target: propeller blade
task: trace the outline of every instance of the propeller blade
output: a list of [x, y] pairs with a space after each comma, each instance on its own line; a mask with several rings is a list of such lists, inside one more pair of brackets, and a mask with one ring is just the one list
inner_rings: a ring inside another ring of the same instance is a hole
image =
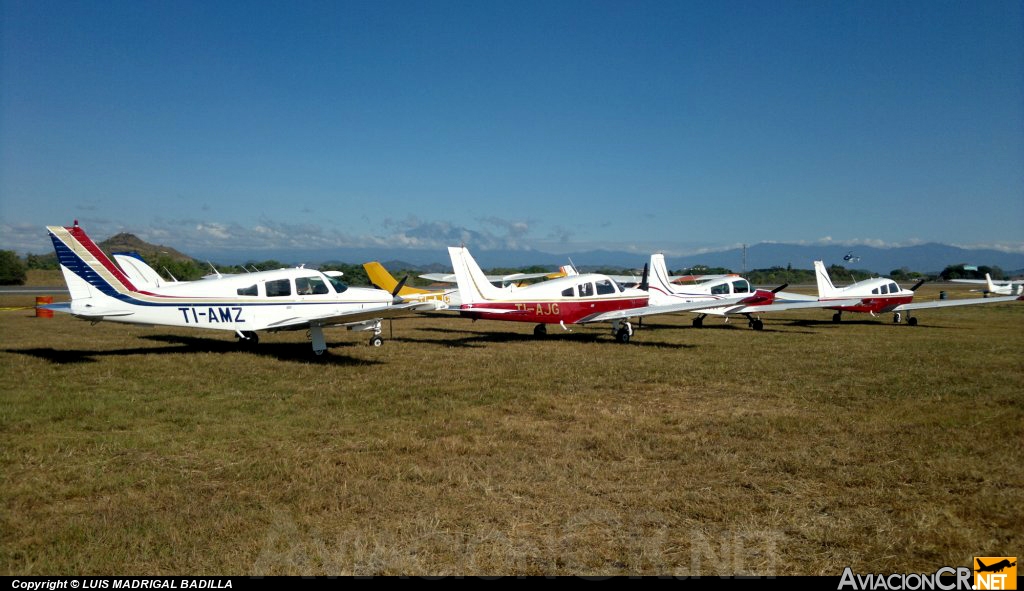
[[770, 291], [774, 294], [781, 291], [788, 287], [788, 283], [786, 283]]
[[910, 291], [915, 292], [922, 285], [928, 280], [926, 279], [920, 279], [914, 286], [910, 288]]
[[407, 274], [400, 280], [394, 289], [391, 294], [393, 296], [397, 296], [402, 289], [409, 278], [409, 275]]
[[641, 281], [639, 285], [639, 289], [645, 291], [649, 291], [649, 264], [646, 262], [643, 269]]
[[399, 294], [409, 277], [408, 273], [400, 280], [394, 289], [391, 293], [393, 299], [393, 303], [396, 305], [403, 303], [405, 300]]

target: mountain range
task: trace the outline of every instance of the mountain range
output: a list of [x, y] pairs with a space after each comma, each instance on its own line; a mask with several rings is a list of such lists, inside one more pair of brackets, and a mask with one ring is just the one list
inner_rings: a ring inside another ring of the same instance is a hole
[[[937, 273], [947, 266], [960, 264], [997, 266], [1008, 272], [1024, 268], [1024, 254], [988, 249], [967, 249], [936, 243], [903, 247], [883, 248], [864, 246], [853, 247], [837, 245], [802, 245], [771, 243], [761, 243], [747, 247], [744, 266], [744, 252], [740, 248], [682, 256], [667, 256], [667, 264], [674, 270], [700, 265], [729, 268], [735, 272], [775, 267], [812, 268], [814, 259], [885, 275], [896, 269], [904, 269], [926, 273]], [[361, 263], [368, 261], [401, 261], [411, 267], [438, 270], [452, 268], [444, 249], [432, 250], [373, 248], [344, 248], [327, 250], [295, 250], [244, 252], [230, 250], [210, 251], [194, 254], [195, 258], [225, 264], [236, 264], [273, 259], [288, 263], [313, 265], [330, 262]], [[474, 250], [473, 255], [483, 268], [507, 267], [516, 268], [537, 265], [553, 267], [566, 264], [570, 259], [581, 268], [605, 267], [610, 268], [640, 269], [649, 257], [645, 254], [606, 250], [594, 250], [561, 254], [556, 254], [533, 250]], [[851, 253], [860, 260], [844, 261], [844, 256]]]

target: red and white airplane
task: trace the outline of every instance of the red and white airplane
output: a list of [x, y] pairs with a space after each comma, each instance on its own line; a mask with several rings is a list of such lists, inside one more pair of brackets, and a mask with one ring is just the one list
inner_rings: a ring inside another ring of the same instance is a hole
[[[925, 280], [921, 280], [910, 289], [902, 289], [893, 279], [883, 278], [872, 278], [863, 280], [841, 288], [835, 287], [822, 261], [814, 261], [819, 301], [829, 303], [828, 309], [836, 310], [832, 320], [840, 323], [843, 311], [864, 313], [868, 313], [873, 316], [880, 313], [893, 312], [893, 323], [901, 322], [903, 313], [911, 310], [1006, 302], [1017, 300], [1024, 300], [1024, 296], [1013, 296], [990, 298], [976, 298], [953, 300], [944, 300], [913, 303], [915, 291]], [[911, 327], [918, 324], [917, 318], [908, 313], [906, 321]], [[844, 301], [852, 298], [860, 300], [856, 304], [850, 305]]]
[[48, 228], [72, 301], [44, 306], [94, 322], [104, 320], [145, 325], [171, 326], [233, 331], [242, 343], [253, 345], [258, 341], [257, 331], [308, 330], [314, 352], [319, 355], [327, 349], [322, 328], [342, 325], [351, 330], [373, 330], [370, 345], [381, 346], [381, 319], [445, 307], [435, 302], [405, 302], [384, 290], [347, 287], [336, 273], [326, 273], [301, 267], [234, 275], [215, 276], [198, 281], [162, 282], [151, 276], [157, 274], [147, 265], [136, 265], [126, 272], [114, 264], [76, 223], [71, 227], [49, 226]]
[[[748, 280], [737, 275], [718, 275], [711, 279], [688, 285], [679, 285], [673, 282], [668, 272], [663, 254], [652, 254], [650, 261], [650, 277], [649, 281], [650, 303], [653, 307], [689, 302], [710, 302], [713, 306], [695, 311], [698, 315], [693, 321], [693, 327], [702, 328], [704, 318], [709, 315], [725, 317], [727, 322], [730, 316], [739, 315], [747, 318], [749, 326], [755, 330], [763, 330], [763, 322], [758, 316], [763, 313], [798, 309], [821, 308], [833, 305], [820, 302], [815, 299], [781, 300], [776, 297], [785, 285], [771, 291], [752, 288]], [[745, 298], [739, 303], [721, 304], [740, 295]], [[853, 299], [841, 303], [850, 305], [856, 304], [859, 300]]]
[[533, 333], [538, 336], [546, 334], [548, 324], [557, 324], [567, 331], [568, 324], [585, 324], [599, 322], [611, 322], [613, 334], [618, 342], [627, 343], [634, 332], [629, 319], [658, 314], [698, 310], [727, 305], [738, 304], [755, 296], [744, 294], [722, 299], [691, 302], [676, 302], [665, 305], [649, 305], [649, 294], [645, 289], [625, 288], [604, 274], [579, 274], [549, 280], [508, 291], [493, 286], [465, 247], [448, 247], [461, 298], [461, 306], [452, 308], [464, 316], [473, 318], [538, 323]]

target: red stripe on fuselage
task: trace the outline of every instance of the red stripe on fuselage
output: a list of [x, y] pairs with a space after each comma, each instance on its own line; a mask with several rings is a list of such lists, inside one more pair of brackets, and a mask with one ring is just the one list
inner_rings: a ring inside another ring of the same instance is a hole
[[131, 291], [139, 291], [127, 277], [88, 236], [78, 225], [69, 228], [65, 227], [74, 239], [88, 251], [127, 289]]
[[844, 311], [864, 313], [876, 313], [887, 312], [898, 306], [911, 303], [914, 296], [897, 296], [891, 297], [877, 297], [863, 298], [859, 304], [851, 306], [844, 306], [830, 307], [829, 309]]
[[[460, 310], [464, 316], [483, 319], [556, 324], [561, 322], [573, 324], [584, 318], [599, 313], [642, 307], [647, 306], [647, 298], [628, 298], [624, 299], [600, 300], [593, 299], [540, 302], [489, 302], [478, 304], [465, 304]], [[516, 313], [502, 313], [472, 312], [474, 306], [490, 309], [501, 309], [514, 310]]]

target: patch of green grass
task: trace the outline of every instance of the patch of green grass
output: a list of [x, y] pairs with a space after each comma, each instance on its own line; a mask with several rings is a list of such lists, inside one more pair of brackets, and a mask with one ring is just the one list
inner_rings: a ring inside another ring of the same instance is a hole
[[[0, 570], [6, 574], [666, 574], [838, 574], [846, 565], [858, 572], [931, 572], [943, 565], [966, 565], [974, 555], [1004, 555], [1023, 545], [1024, 495], [1022, 386], [1024, 382], [1024, 304], [919, 311], [920, 326], [892, 325], [890, 318], [848, 315], [836, 326], [825, 311], [765, 315], [765, 331], [708, 318], [703, 329], [690, 328], [690, 316], [650, 317], [628, 345], [615, 344], [606, 326], [576, 328], [536, 340], [531, 325], [436, 317], [394, 321], [394, 336], [380, 349], [365, 346], [365, 334], [330, 331], [328, 354], [316, 359], [302, 333], [266, 334], [255, 351], [238, 350], [231, 334], [33, 318], [30, 310], [0, 312], [0, 489], [2, 493]], [[924, 287], [919, 297], [936, 297], [938, 288]]]

